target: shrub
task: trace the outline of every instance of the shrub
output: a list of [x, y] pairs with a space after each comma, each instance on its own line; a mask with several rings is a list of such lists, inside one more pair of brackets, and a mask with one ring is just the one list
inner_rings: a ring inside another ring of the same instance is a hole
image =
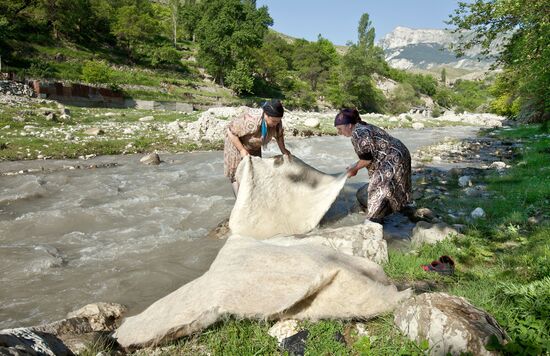
[[160, 64], [180, 64], [181, 58], [180, 52], [174, 48], [170, 46], [163, 46], [157, 48], [153, 50], [150, 61], [152, 66], [157, 66]]
[[40, 59], [32, 62], [29, 69], [24, 71], [25, 74], [30, 76], [34, 78], [52, 78], [55, 74], [55, 69], [48, 63]]
[[86, 61], [82, 68], [82, 77], [85, 82], [90, 83], [96, 84], [103, 83], [113, 83], [113, 76], [112, 71], [106, 63], [102, 61]]

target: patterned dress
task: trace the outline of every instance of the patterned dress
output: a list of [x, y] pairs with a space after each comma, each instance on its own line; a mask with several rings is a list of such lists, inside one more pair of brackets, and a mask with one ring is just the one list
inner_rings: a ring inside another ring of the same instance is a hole
[[373, 125], [367, 124], [357, 124], [353, 130], [351, 140], [356, 153], [360, 159], [373, 161], [368, 167], [369, 175], [367, 217], [372, 220], [380, 220], [385, 216], [401, 210], [404, 206], [411, 202], [411, 159], [409, 151], [401, 141], [391, 136], [385, 131]]
[[[242, 115], [231, 120], [227, 127], [232, 133], [238, 137], [245, 148], [251, 155], [261, 157], [262, 140], [261, 135], [261, 117], [254, 117], [246, 113]], [[238, 149], [232, 143], [226, 130], [224, 142], [224, 175], [230, 178], [231, 182], [235, 182], [235, 172], [242, 158]], [[277, 139], [283, 135], [282, 123], [273, 128], [268, 126], [266, 141], [267, 143], [274, 137]]]

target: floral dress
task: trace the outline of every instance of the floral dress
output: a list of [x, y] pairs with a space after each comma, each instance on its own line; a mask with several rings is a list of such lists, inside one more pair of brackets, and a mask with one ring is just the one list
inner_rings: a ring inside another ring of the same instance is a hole
[[399, 211], [406, 205], [411, 202], [411, 159], [409, 151], [401, 141], [391, 136], [385, 131], [373, 125], [367, 124], [357, 124], [353, 130], [351, 140], [356, 153], [360, 159], [372, 161], [368, 167], [369, 175], [367, 217], [372, 220], [380, 220], [387, 215]]
[[[261, 157], [262, 142], [261, 131], [261, 126], [262, 118], [252, 116], [247, 113], [235, 118], [230, 121], [227, 127], [232, 133], [238, 137], [245, 148], [251, 155]], [[224, 175], [230, 178], [231, 182], [235, 182], [235, 173], [242, 158], [238, 149], [232, 143], [226, 130], [224, 142]], [[277, 140], [283, 134], [282, 124], [278, 124], [275, 128], [267, 127], [267, 131], [266, 142], [269, 142], [274, 136]]]

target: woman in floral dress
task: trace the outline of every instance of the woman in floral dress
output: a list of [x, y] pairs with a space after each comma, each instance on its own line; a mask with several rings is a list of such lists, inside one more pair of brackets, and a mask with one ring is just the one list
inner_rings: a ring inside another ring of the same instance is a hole
[[255, 117], [247, 113], [231, 120], [226, 131], [224, 143], [224, 175], [230, 179], [235, 195], [238, 193], [239, 185], [235, 178], [235, 173], [240, 162], [245, 155], [251, 155], [261, 157], [262, 147], [265, 147], [274, 136], [283, 155], [290, 155], [290, 151], [285, 147], [282, 123], [282, 118], [284, 114], [284, 109], [280, 101], [275, 99], [262, 104], [263, 111], [261, 117]]
[[391, 136], [385, 131], [375, 126], [362, 121], [357, 110], [353, 109], [342, 109], [334, 120], [339, 135], [350, 137], [355, 151], [359, 158], [358, 162], [351, 166], [348, 170], [348, 177], [354, 177], [361, 168], [368, 168], [369, 175], [367, 214], [367, 219], [380, 222], [387, 215], [401, 210], [411, 202], [411, 159], [409, 151], [401, 141]]

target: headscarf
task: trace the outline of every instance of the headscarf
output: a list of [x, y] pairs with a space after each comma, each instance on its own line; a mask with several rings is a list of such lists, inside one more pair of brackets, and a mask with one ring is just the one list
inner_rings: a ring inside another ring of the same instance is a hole
[[364, 124], [364, 123], [361, 118], [360, 119], [359, 113], [356, 109], [346, 108], [345, 109], [341, 109], [339, 113], [336, 115], [334, 122], [334, 126], [344, 125], [349, 124]]
[[[272, 99], [272, 100], [264, 102], [261, 106], [264, 113], [272, 117], [281, 118], [284, 114], [284, 109], [280, 100], [276, 99]], [[265, 121], [264, 114], [262, 114], [261, 130], [262, 144], [265, 149], [267, 142], [267, 136], [268, 130], [267, 125]]]
[[284, 113], [284, 109], [280, 100], [276, 99], [272, 99], [272, 100], [264, 102], [261, 107], [266, 114], [272, 117], [283, 117]]

